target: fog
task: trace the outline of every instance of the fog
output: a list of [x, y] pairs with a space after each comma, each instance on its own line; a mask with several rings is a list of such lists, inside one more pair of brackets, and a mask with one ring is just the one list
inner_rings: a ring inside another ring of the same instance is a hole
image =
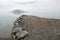
[[[0, 10], [3, 11], [7, 11], [7, 12], [11, 10], [18, 9], [25, 10], [29, 11], [29, 13], [25, 13], [23, 14], [33, 15], [41, 17], [54, 18], [59, 18], [60, 20], [60, 10], [59, 12], [60, 8], [60, 0], [0, 0]], [[1, 13], [0, 12], [0, 14], [1, 14]]]
[[[14, 20], [21, 15], [24, 15], [22, 14], [27, 15], [32, 15], [40, 17], [49, 18], [51, 18], [60, 19], [60, 0], [0, 0], [0, 37], [2, 36], [3, 37], [1, 34], [4, 33], [5, 33], [5, 34], [3, 34], [8, 36], [6, 33], [9, 33], [10, 32], [13, 25]], [[12, 11], [17, 9], [21, 9], [19, 10], [24, 11], [22, 10], [27, 11], [29, 12], [22, 13], [17, 15], [13, 13], [9, 13], [9, 11]], [[9, 30], [8, 31], [8, 29], [9, 29]]]

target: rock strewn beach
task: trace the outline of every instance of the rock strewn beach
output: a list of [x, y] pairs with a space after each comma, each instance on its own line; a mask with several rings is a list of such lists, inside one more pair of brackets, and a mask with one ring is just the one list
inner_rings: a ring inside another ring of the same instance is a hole
[[[18, 23], [19, 23], [19, 25], [21, 25], [24, 28], [24, 30], [27, 30], [29, 32], [29, 35], [24, 38], [23, 40], [60, 40], [60, 20], [59, 19], [48, 19], [48, 18], [40, 18], [41, 17], [31, 16], [31, 15], [23, 15], [19, 17], [22, 17], [22, 21], [21, 22], [18, 22], [19, 20], [21, 20], [21, 19], [18, 18], [17, 20], [15, 20], [15, 22], [17, 21]], [[11, 40], [11, 38], [0, 38], [0, 40]], [[13, 28], [16, 27], [16, 25], [13, 26]], [[19, 26], [17, 25], [17, 26]]]
[[[23, 28], [29, 32], [29, 35], [22, 40], [60, 40], [60, 20], [58, 19], [54, 19], [42, 18], [34, 16], [28, 15], [23, 15], [20, 17], [22, 17], [22, 22], [19, 22], [19, 24], [23, 26]], [[21, 20], [21, 19], [17, 18], [19, 19], [16, 21], [20, 20]]]

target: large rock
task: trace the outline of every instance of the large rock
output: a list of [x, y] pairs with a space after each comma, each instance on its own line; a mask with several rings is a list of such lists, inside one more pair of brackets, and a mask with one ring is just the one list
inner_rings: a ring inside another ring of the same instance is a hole
[[[29, 33], [30, 34], [23, 39], [24, 40], [60, 40], [60, 20], [58, 19], [53, 19], [41, 18], [33, 16], [27, 15], [22, 15], [21, 18], [23, 19], [19, 19], [19, 17], [17, 21], [16, 19], [17, 23], [19, 23], [20, 26], [18, 27], [22, 26], [24, 30], [28, 31]], [[16, 24], [15, 24], [13, 28], [16, 27]], [[20, 22], [18, 21], [21, 20]], [[15, 21], [15, 23], [16, 23], [16, 22]]]

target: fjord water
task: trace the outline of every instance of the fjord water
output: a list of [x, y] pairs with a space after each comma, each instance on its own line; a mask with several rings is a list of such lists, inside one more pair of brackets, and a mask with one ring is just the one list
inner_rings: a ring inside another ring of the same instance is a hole
[[[40, 17], [49, 18], [51, 18], [60, 19], [60, 10], [59, 12], [60, 8], [60, 1], [58, 0], [28, 0], [30, 1], [26, 0], [25, 1], [23, 0], [18, 1], [20, 0], [0, 0], [0, 37], [4, 37], [2, 38], [6, 37], [10, 37], [11, 30], [13, 26], [13, 23], [16, 19], [17, 18], [22, 15], [24, 14], [28, 15], [32, 15]], [[28, 11], [28, 12], [20, 14], [9, 13], [9, 11], [12, 11], [17, 9], [19, 9], [23, 11], [23, 10]]]

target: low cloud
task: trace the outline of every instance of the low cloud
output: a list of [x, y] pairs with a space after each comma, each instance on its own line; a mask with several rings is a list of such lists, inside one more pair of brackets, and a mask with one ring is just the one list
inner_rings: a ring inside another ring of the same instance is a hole
[[15, 2], [15, 3], [24, 5], [31, 4], [37, 3], [37, 1], [32, 1], [30, 2]]

